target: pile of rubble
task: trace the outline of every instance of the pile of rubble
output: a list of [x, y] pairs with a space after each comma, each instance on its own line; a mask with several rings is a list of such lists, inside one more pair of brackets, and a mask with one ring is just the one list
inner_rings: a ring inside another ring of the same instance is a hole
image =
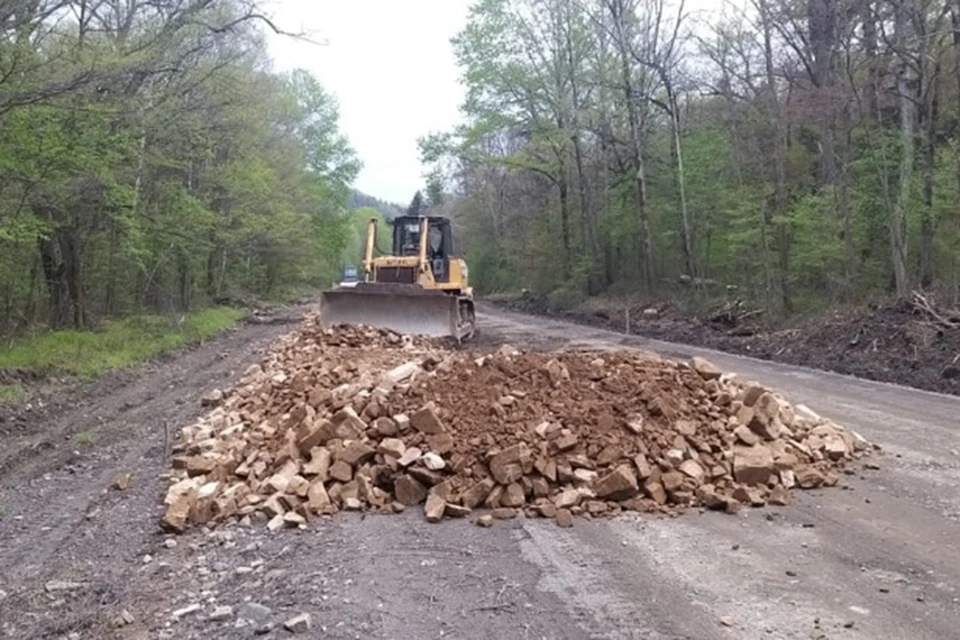
[[263, 521], [272, 529], [305, 524], [312, 517], [348, 510], [395, 512], [422, 504], [428, 521], [480, 512], [479, 525], [518, 515], [551, 517], [568, 527], [574, 515], [615, 514], [624, 510], [667, 512], [697, 506], [734, 512], [743, 505], [787, 504], [790, 489], [834, 486], [844, 465], [870, 449], [862, 438], [756, 384], [743, 383], [701, 359], [679, 363], [623, 352], [524, 353], [508, 347], [486, 354], [445, 349], [439, 344], [366, 328], [321, 329], [312, 317], [297, 331], [285, 337], [260, 365], [253, 366], [231, 391], [209, 393], [204, 402], [214, 407], [202, 420], [183, 429], [174, 447], [172, 483], [165, 498], [164, 527], [177, 532], [196, 524]]

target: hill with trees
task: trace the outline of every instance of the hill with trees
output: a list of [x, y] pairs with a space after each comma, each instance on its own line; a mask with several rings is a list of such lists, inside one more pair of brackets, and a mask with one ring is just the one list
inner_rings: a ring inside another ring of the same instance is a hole
[[264, 29], [272, 27], [255, 3], [238, 0], [185, 0], [181, 2], [91, 3], [78, 0], [38, 0], [0, 5], [0, 332], [38, 323], [56, 327], [89, 327], [106, 317], [141, 312], [182, 311], [237, 292], [271, 296], [302, 285], [326, 283], [336, 275], [349, 234], [349, 187], [361, 165], [338, 128], [337, 102], [308, 72], [275, 73], [266, 54]]
[[773, 312], [786, 313], [910, 292], [915, 286], [936, 289], [955, 302], [960, 274], [960, 133], [960, 5], [942, 0], [754, 0], [692, 12], [682, 2], [663, 0], [481, 0], [472, 6], [467, 25], [452, 42], [467, 90], [461, 127], [424, 138], [420, 146], [432, 176], [441, 175], [455, 200], [475, 283], [487, 292], [523, 286], [571, 299], [604, 292], [633, 292], [654, 296], [695, 288], [724, 292], [726, 284]]

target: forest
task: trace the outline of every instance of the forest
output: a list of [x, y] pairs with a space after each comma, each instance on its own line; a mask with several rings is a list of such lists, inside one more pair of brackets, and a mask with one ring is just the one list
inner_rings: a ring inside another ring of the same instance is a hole
[[351, 183], [361, 166], [338, 127], [338, 104], [313, 76], [304, 71], [274, 72], [267, 54], [266, 34], [280, 30], [250, 0], [6, 0], [0, 3], [0, 335], [39, 325], [55, 328], [96, 328], [104, 319], [132, 314], [175, 314], [241, 295], [272, 297], [294, 294], [299, 287], [327, 285], [336, 278], [355, 225], [347, 214]]
[[467, 93], [460, 127], [421, 138], [421, 153], [432, 182], [448, 194], [445, 208], [457, 217], [476, 287], [487, 292], [526, 287], [570, 303], [597, 294], [723, 296], [733, 293], [782, 315], [909, 294], [913, 289], [929, 289], [956, 303], [960, 261], [960, 3], [955, 0], [768, 0], [687, 4], [679, 0], [481, 0], [472, 5], [467, 25], [452, 41]]

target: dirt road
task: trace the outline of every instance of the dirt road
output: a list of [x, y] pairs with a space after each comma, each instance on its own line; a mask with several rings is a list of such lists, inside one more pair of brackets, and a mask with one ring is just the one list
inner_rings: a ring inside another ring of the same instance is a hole
[[[201, 412], [198, 399], [208, 389], [226, 384], [290, 324], [244, 326], [180, 356], [92, 386], [81, 401], [0, 439], [0, 638], [206, 638], [287, 637], [282, 622], [299, 613], [311, 613], [313, 628], [306, 638], [579, 638], [800, 639], [955, 638], [960, 627], [960, 439], [956, 433], [959, 399], [710, 352], [704, 354], [722, 367], [773, 386], [883, 446], [878, 469], [844, 479], [849, 489], [800, 494], [791, 507], [744, 511], [737, 515], [691, 514], [674, 519], [638, 517], [579, 523], [573, 530], [557, 528], [552, 521], [513, 520], [483, 530], [463, 520], [427, 526], [419, 512], [390, 517], [343, 514], [304, 530], [276, 534], [236, 528], [169, 538], [156, 525], [165, 469], [163, 423], [180, 426]], [[484, 308], [479, 317], [484, 342], [543, 347], [637, 348], [683, 358], [703, 351]], [[124, 492], [109, 489], [115, 474], [133, 472], [133, 486]]]

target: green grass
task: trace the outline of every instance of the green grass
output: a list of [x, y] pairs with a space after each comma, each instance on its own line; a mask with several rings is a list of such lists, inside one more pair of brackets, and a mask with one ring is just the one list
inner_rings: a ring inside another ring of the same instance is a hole
[[96, 437], [92, 433], [84, 431], [77, 434], [74, 438], [75, 443], [79, 445], [86, 446], [90, 446], [96, 443]]
[[16, 383], [8, 383], [6, 384], [0, 384], [0, 406], [19, 403], [23, 401], [26, 397], [26, 392], [20, 384]]
[[72, 330], [39, 333], [16, 341], [7, 348], [0, 349], [0, 368], [48, 369], [92, 379], [110, 369], [119, 368], [149, 359], [163, 352], [210, 337], [233, 325], [246, 314], [243, 310], [224, 307], [215, 307], [179, 316], [137, 316], [111, 321], [100, 331]]

